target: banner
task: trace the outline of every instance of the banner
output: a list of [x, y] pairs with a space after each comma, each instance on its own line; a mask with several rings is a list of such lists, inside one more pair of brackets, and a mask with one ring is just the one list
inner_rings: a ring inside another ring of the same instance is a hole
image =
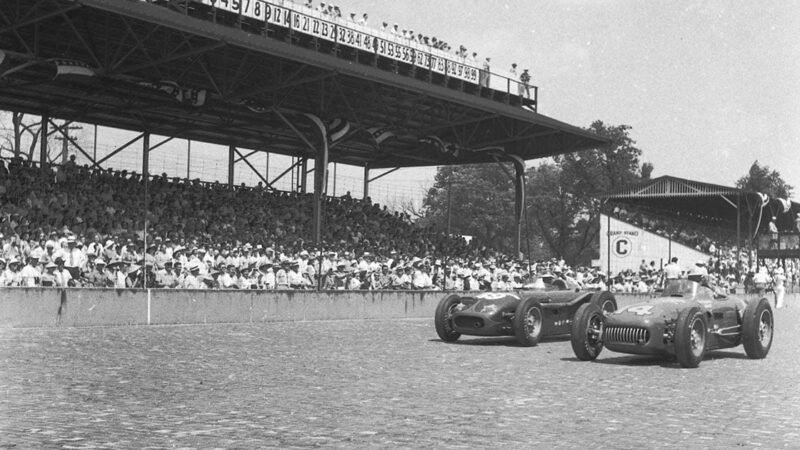
[[391, 126], [386, 126], [382, 127], [373, 127], [366, 130], [370, 135], [377, 145], [379, 145], [391, 138], [395, 137], [395, 134], [391, 130]]
[[267, 3], [259, 0], [202, 0], [201, 3], [226, 11], [243, 15], [243, 16], [265, 21], [265, 15]]
[[441, 56], [429, 51], [418, 49], [416, 44], [397, 42], [400, 38], [394, 39], [376, 37], [351, 25], [338, 23], [317, 17], [308, 9], [290, 2], [255, 0], [195, 0], [203, 4], [247, 18], [266, 22], [267, 26], [274, 26], [288, 29], [331, 42], [371, 53], [403, 63], [429, 70], [439, 74], [477, 84], [479, 76], [479, 69], [471, 65]]
[[95, 71], [87, 64], [80, 61], [68, 59], [51, 59], [50, 61], [54, 63], [56, 67], [56, 77], [61, 76], [69, 75], [86, 76], [90, 77], [95, 76]]
[[331, 121], [327, 126], [328, 137], [329, 137], [331, 143], [334, 143], [342, 139], [350, 130], [350, 123], [344, 119], [336, 118]]

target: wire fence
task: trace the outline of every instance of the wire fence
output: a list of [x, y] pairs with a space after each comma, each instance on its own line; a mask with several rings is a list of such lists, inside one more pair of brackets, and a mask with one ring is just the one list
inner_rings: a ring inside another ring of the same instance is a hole
[[[183, 179], [199, 179], [204, 182], [228, 182], [228, 148], [224, 146], [163, 137], [154, 135], [150, 137], [151, 151], [148, 158], [150, 175], [162, 174]], [[77, 126], [73, 137], [88, 156], [68, 142], [66, 150], [68, 156], [74, 155], [78, 165], [91, 164], [91, 158], [101, 163], [102, 168], [141, 173], [143, 161], [143, 150], [141, 142], [135, 142], [123, 150], [113, 154], [120, 146], [135, 138], [138, 134], [117, 130], [100, 128], [96, 143], [92, 125]], [[411, 207], [419, 209], [425, 194], [433, 182], [435, 168], [404, 168], [369, 183], [369, 196], [375, 202], [397, 211]], [[299, 190], [300, 183], [298, 170], [286, 171], [296, 162], [292, 157], [262, 152], [252, 153], [246, 149], [239, 149], [239, 153], [246, 156], [251, 169], [238, 154], [235, 158], [233, 182], [237, 185], [256, 186], [259, 182], [263, 183], [261, 176], [273, 183], [273, 189], [287, 191]], [[364, 198], [364, 173], [362, 168], [331, 163], [329, 169], [328, 196], [341, 196], [347, 193], [356, 198]], [[48, 159], [55, 164], [65, 159], [63, 142], [51, 137], [48, 141]], [[307, 191], [313, 191], [313, 173], [307, 173]], [[14, 153], [5, 148], [1, 157], [12, 157]], [[30, 138], [23, 140], [21, 147], [27, 149], [30, 144]], [[374, 177], [383, 171], [370, 171], [370, 177]], [[313, 169], [313, 161], [309, 161], [308, 170]], [[38, 161], [40, 157], [35, 153], [33, 159]]]

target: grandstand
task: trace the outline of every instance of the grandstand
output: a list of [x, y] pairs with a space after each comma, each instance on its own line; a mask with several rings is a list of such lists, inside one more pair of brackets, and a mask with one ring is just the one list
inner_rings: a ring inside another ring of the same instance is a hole
[[[800, 204], [783, 199], [772, 199], [760, 193], [670, 176], [663, 176], [604, 194], [604, 213], [601, 218], [600, 264], [604, 271], [618, 271], [638, 268], [642, 260], [655, 262], [660, 268], [674, 256], [688, 266], [699, 260], [709, 261], [712, 268], [721, 266], [748, 268], [766, 258], [800, 258], [800, 249], [795, 242], [798, 234], [794, 219], [800, 211]], [[772, 218], [784, 244], [769, 249], [770, 233], [769, 229]]]
[[[536, 94], [530, 99], [516, 95], [510, 80], [492, 74], [484, 84], [470, 65], [436, 49], [428, 49], [379, 32], [337, 22], [287, 2], [253, 1], [251, 10], [229, 11], [220, 2], [184, 1], [173, 2], [89, 0], [28, 2], [20, 0], [3, 0], [9, 25], [0, 36], [5, 87], [0, 94], [0, 107], [43, 116], [43, 127], [67, 135], [54, 118], [133, 131], [141, 133], [98, 161], [69, 137], [70, 144], [96, 167], [103, 167], [108, 158], [134, 145], [143, 146], [141, 172], [150, 173], [149, 153], [169, 139], [186, 139], [226, 146], [228, 185], [233, 185], [236, 165], [257, 174], [266, 187], [274, 183], [247, 159], [259, 151], [296, 158], [287, 172], [297, 173], [301, 192], [307, 192], [306, 175], [314, 175], [314, 230], [310, 239], [317, 242], [322, 227], [321, 198], [326, 194], [329, 162], [363, 167], [365, 197], [370, 182], [397, 168], [531, 159], [599, 145], [606, 142], [593, 134], [536, 113]], [[40, 163], [46, 162], [47, 140], [41, 140]], [[350, 36], [360, 37], [361, 47], [349, 41]], [[154, 136], [167, 137], [157, 143]]]
[[[15, 236], [27, 231], [26, 245], [8, 241], [4, 255], [28, 257], [37, 244], [45, 252], [48, 238], [66, 254], [73, 240], [86, 256], [99, 245], [120, 263], [148, 264], [148, 251], [158, 239], [169, 254], [179, 247], [185, 252], [246, 253], [245, 247], [273, 248], [272, 263], [300, 262], [302, 251], [326, 252], [334, 249], [349, 271], [360, 265], [357, 256], [375, 252], [405, 271], [435, 265], [437, 257], [460, 259], [460, 263], [478, 270], [481, 263], [511, 265], [511, 260], [484, 250], [419, 227], [369, 201], [369, 184], [400, 168], [482, 163], [510, 163], [516, 172], [518, 242], [519, 238], [525, 160], [594, 147], [608, 142], [592, 133], [537, 113], [538, 89], [532, 85], [530, 96], [520, 90], [517, 80], [484, 71], [460, 55], [404, 37], [381, 32], [284, 1], [224, 2], [205, 1], [1, 0], [7, 26], [0, 31], [0, 109], [41, 117], [40, 136], [56, 136], [82, 159], [54, 161], [51, 157], [51, 139], [41, 139], [28, 161], [14, 161], [5, 180], [3, 228]], [[155, 152], [180, 153], [178, 141], [216, 145], [217, 157], [226, 159], [227, 178], [220, 183], [205, 183], [195, 179], [193, 167], [205, 163], [187, 155], [187, 173], [154, 174]], [[356, 166], [363, 171], [363, 201], [331, 197], [330, 163]], [[77, 123], [129, 133], [111, 149], [89, 149], [79, 144], [69, 131]], [[118, 163], [123, 152], [140, 156], [140, 170], [120, 170]], [[239, 172], [256, 174], [258, 186], [238, 187]], [[276, 175], [274, 165], [255, 163], [260, 156], [289, 165]], [[238, 255], [234, 268], [253, 271]], [[292, 180], [286, 193], [277, 188], [284, 179]]]

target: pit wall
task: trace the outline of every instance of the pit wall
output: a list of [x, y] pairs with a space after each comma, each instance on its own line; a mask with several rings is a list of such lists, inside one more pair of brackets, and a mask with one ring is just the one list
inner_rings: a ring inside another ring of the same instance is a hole
[[[88, 289], [78, 288], [64, 289], [42, 288], [2, 288], [0, 292], [0, 328], [31, 327], [74, 327], [99, 326], [269, 322], [321, 320], [431, 318], [439, 301], [447, 294], [435, 291], [261, 291]], [[650, 295], [616, 294], [618, 306], [623, 307], [650, 299]], [[800, 293], [786, 294], [786, 304], [796, 306], [800, 304]], [[774, 304], [774, 296], [770, 293], [765, 296]]]

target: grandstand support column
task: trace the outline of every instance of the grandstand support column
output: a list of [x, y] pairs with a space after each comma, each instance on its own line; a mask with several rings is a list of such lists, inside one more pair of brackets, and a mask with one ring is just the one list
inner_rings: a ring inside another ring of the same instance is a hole
[[736, 259], [737, 263], [736, 265], [738, 270], [739, 263], [741, 260], [741, 195], [737, 195], [737, 208], [736, 206], [737, 212], [737, 239], [736, 244], [737, 252]]
[[370, 171], [368, 163], [365, 163], [364, 167], [363, 198], [366, 200], [369, 196], [369, 171]]
[[313, 241], [314, 245], [319, 245], [321, 241], [322, 213], [322, 203], [326, 193], [328, 166], [328, 142], [323, 128], [321, 142], [315, 158], [314, 183], [313, 223]]
[[283, 114], [277, 109], [272, 110], [297, 136], [300, 140], [315, 155], [314, 182], [314, 194], [312, 226], [312, 241], [314, 245], [318, 245], [321, 241], [322, 217], [322, 203], [327, 192], [327, 181], [329, 154], [329, 148], [327, 128], [322, 120], [318, 116], [308, 113], [301, 114], [304, 118], [310, 120], [314, 126], [314, 138], [309, 139]]
[[230, 144], [228, 150], [228, 188], [232, 190], [234, 183], [234, 167], [235, 163], [234, 156], [236, 152], [236, 147], [232, 144]]
[[142, 149], [143, 147], [142, 158], [142, 172], [143, 180], [145, 180], [149, 172], [149, 154], [151, 149], [150, 146], [150, 132], [144, 132], [143, 134]]
[[299, 191], [303, 194], [307, 193], [307, 176], [308, 158], [303, 157], [298, 171]]
[[47, 156], [48, 152], [47, 143], [49, 116], [43, 113], [40, 129], [40, 168], [44, 168], [47, 162]]
[[524, 210], [524, 205], [526, 204], [525, 193], [525, 161], [518, 156], [507, 153], [503, 147], [495, 146], [491, 146], [472, 150], [475, 152], [483, 152], [492, 156], [496, 163], [503, 161], [511, 162], [516, 173], [512, 176], [508, 170], [500, 163], [500, 168], [514, 181], [515, 187], [515, 254], [517, 258], [522, 258], [521, 247], [521, 239], [522, 221]]

